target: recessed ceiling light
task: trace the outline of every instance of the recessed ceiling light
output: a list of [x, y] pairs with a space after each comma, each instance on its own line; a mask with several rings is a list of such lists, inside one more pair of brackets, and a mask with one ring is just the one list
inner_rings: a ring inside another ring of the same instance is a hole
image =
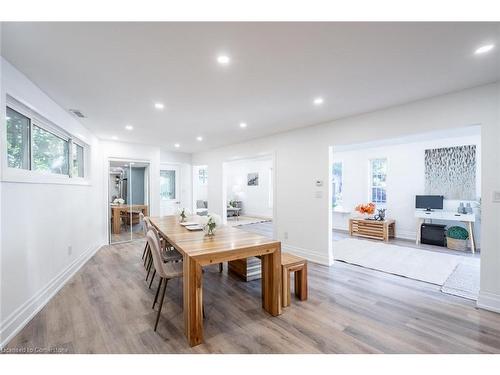
[[242, 128], [246, 128], [247, 126], [247, 124], [243, 122], [238, 125]]
[[174, 146], [175, 148], [179, 148], [180, 146], [180, 144], [179, 143], [175, 143]]
[[197, 141], [202, 141], [203, 139], [203, 137], [199, 136], [195, 139], [197, 139]]
[[131, 125], [127, 125], [126, 124], [125, 129], [130, 131], [133, 130], [133, 126]]
[[493, 44], [487, 44], [482, 46], [481, 46], [475, 50], [474, 54], [478, 55], [479, 54], [483, 54], [488, 52], [494, 49], [495, 45]]
[[323, 104], [324, 103], [324, 99], [322, 97], [318, 97], [313, 100], [314, 105], [318, 106]]
[[118, 137], [116, 136], [112, 136], [111, 139], [114, 140], [118, 140]]
[[227, 55], [221, 55], [217, 56], [217, 62], [222, 65], [228, 65], [231, 61], [230, 57]]
[[164, 108], [164, 104], [159, 102], [158, 102], [154, 104], [154, 107], [159, 110], [163, 110]]

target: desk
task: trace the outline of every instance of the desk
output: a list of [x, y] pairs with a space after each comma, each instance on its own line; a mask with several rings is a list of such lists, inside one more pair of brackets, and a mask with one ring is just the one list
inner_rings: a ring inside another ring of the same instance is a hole
[[[281, 315], [281, 243], [258, 234], [242, 231], [229, 226], [218, 227], [214, 237], [207, 237], [203, 231], [189, 231], [178, 223], [176, 216], [150, 217], [152, 224], [160, 233], [173, 246], [183, 255], [183, 288], [185, 334], [191, 347], [203, 343], [203, 333], [202, 294], [203, 280], [202, 267], [208, 265], [256, 256], [261, 256], [262, 268], [262, 307], [273, 316]], [[190, 216], [187, 221], [200, 222], [200, 216]]]
[[148, 216], [148, 205], [116, 205], [112, 204], [110, 205], [112, 212], [112, 234], [120, 234], [121, 220], [121, 212], [137, 211], [141, 211], [146, 216]]
[[474, 255], [475, 251], [475, 243], [473, 231], [473, 224], [475, 221], [475, 214], [460, 214], [455, 212], [438, 210], [433, 211], [419, 210], [415, 210], [415, 218], [417, 218], [416, 239], [416, 244], [419, 244], [421, 239], [421, 226], [423, 222], [427, 219], [437, 220], [454, 221], [462, 222], [466, 224], [468, 228], [471, 244], [471, 250]]

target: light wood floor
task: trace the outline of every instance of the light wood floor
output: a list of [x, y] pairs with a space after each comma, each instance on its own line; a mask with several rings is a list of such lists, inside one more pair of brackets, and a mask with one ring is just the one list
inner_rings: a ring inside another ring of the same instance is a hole
[[273, 318], [261, 309], [260, 280], [245, 283], [225, 272], [219, 273], [216, 266], [207, 268], [204, 275], [205, 331], [205, 344], [189, 349], [183, 333], [182, 300], [182, 281], [172, 281], [168, 286], [158, 333], [153, 332], [155, 313], [151, 308], [155, 289], [148, 290], [144, 279], [145, 273], [140, 259], [143, 247], [143, 241], [104, 246], [20, 333], [9, 343], [8, 348], [33, 347], [57, 349], [75, 353], [500, 353], [500, 314], [477, 309], [473, 302], [441, 293], [437, 286], [337, 262], [331, 267], [309, 264], [309, 300], [301, 302], [292, 297], [292, 303], [281, 316]]

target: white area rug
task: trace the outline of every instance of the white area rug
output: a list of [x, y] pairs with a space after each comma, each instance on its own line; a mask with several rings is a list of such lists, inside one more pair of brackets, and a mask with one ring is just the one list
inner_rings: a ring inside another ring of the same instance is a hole
[[451, 275], [450, 275], [441, 289], [442, 292], [453, 295], [473, 300], [477, 300], [480, 287], [480, 266], [479, 259], [473, 259], [477, 262], [467, 264], [465, 263], [460, 263]]
[[361, 266], [426, 282], [442, 286], [460, 263], [469, 263], [469, 258], [458, 255], [453, 255], [428, 251], [421, 249], [392, 245], [380, 242], [354, 239], [349, 238], [333, 242], [333, 249], [334, 259]]
[[229, 217], [227, 220], [227, 224], [233, 226], [237, 226], [244, 225], [253, 224], [271, 221], [271, 219], [265, 218], [258, 218], [246, 216], [239, 217], [237, 221], [235, 217]]

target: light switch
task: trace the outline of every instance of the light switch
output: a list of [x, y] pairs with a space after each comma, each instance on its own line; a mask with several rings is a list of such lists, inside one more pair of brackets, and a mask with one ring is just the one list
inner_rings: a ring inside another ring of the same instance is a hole
[[500, 203], [500, 191], [493, 191], [493, 195], [492, 199], [494, 203]]

